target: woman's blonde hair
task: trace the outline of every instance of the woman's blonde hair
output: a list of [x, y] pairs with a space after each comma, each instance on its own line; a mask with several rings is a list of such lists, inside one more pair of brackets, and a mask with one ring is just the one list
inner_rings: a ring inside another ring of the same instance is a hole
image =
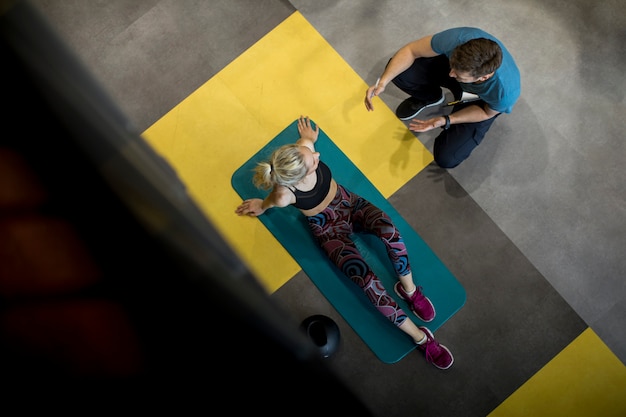
[[288, 144], [282, 146], [274, 151], [271, 155], [268, 161], [258, 163], [255, 169], [253, 180], [254, 185], [259, 188], [266, 190], [272, 189], [275, 185], [292, 186], [301, 181], [305, 176], [307, 172], [303, 156], [300, 149], [300, 145], [294, 144]]

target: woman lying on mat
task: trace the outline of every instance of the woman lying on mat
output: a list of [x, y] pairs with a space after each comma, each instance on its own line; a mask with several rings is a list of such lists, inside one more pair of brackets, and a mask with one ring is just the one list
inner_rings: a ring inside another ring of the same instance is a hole
[[395, 268], [399, 280], [394, 286], [395, 293], [407, 302], [414, 314], [424, 322], [430, 322], [436, 314], [431, 302], [414, 283], [405, 244], [399, 232], [388, 215], [365, 199], [351, 192], [334, 180], [328, 166], [324, 164], [314, 146], [319, 134], [319, 126], [313, 128], [309, 118], [301, 116], [298, 121], [298, 130], [300, 137], [295, 144], [284, 145], [274, 151], [267, 162], [262, 162], [257, 165], [253, 179], [255, 186], [271, 192], [264, 200], [256, 198], [246, 200], [235, 210], [238, 215], [260, 216], [269, 208], [294, 205], [306, 216], [311, 231], [330, 259], [355, 283], [364, 291], [368, 298], [383, 315], [411, 337], [425, 354], [427, 361], [441, 369], [448, 369], [453, 364], [453, 357], [449, 349], [438, 343], [428, 328], [416, 326], [388, 293], [380, 280], [370, 268], [349, 235], [358, 231], [375, 233], [386, 246], [388, 255]]

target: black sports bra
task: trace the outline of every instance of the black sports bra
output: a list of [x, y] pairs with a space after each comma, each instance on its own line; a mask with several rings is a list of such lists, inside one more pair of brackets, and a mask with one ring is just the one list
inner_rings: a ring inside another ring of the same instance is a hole
[[313, 189], [309, 191], [301, 191], [294, 187], [293, 189], [290, 188], [296, 197], [296, 201], [293, 205], [298, 208], [304, 210], [312, 209], [318, 206], [326, 197], [330, 189], [332, 175], [329, 167], [320, 160], [316, 172], [316, 176], [317, 178], [316, 183]]

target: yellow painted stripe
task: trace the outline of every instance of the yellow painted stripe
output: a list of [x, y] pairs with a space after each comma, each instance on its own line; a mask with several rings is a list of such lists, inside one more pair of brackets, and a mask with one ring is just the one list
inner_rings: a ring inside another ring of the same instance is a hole
[[487, 417], [552, 417], [556, 416], [579, 417], [626, 417], [626, 367], [601, 340], [592, 329], [588, 328], [577, 338], [491, 413]]
[[432, 155], [380, 99], [375, 98], [376, 111], [365, 111], [363, 100], [367, 85], [305, 19], [299, 12], [295, 12], [274, 29], [144, 132], [143, 136], [174, 168], [202, 210], [269, 292], [275, 291], [300, 270], [299, 266], [257, 219], [236, 217], [234, 211], [240, 200], [230, 184], [232, 173], [300, 115], [310, 115], [385, 197], [392, 194], [433, 160]]

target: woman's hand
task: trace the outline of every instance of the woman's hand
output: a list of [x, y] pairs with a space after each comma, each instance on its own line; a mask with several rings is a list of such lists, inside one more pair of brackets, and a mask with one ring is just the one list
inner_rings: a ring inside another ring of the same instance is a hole
[[313, 130], [310, 120], [308, 116], [304, 117], [305, 116], [301, 116], [298, 120], [298, 131], [302, 139], [306, 139], [310, 140], [315, 143], [318, 137], [319, 132], [319, 128], [317, 125]]
[[253, 199], [249, 199], [244, 201], [239, 205], [235, 211], [239, 216], [244, 215], [252, 216], [256, 217], [264, 213], [266, 211], [262, 207], [263, 203], [262, 199], [255, 198]]

